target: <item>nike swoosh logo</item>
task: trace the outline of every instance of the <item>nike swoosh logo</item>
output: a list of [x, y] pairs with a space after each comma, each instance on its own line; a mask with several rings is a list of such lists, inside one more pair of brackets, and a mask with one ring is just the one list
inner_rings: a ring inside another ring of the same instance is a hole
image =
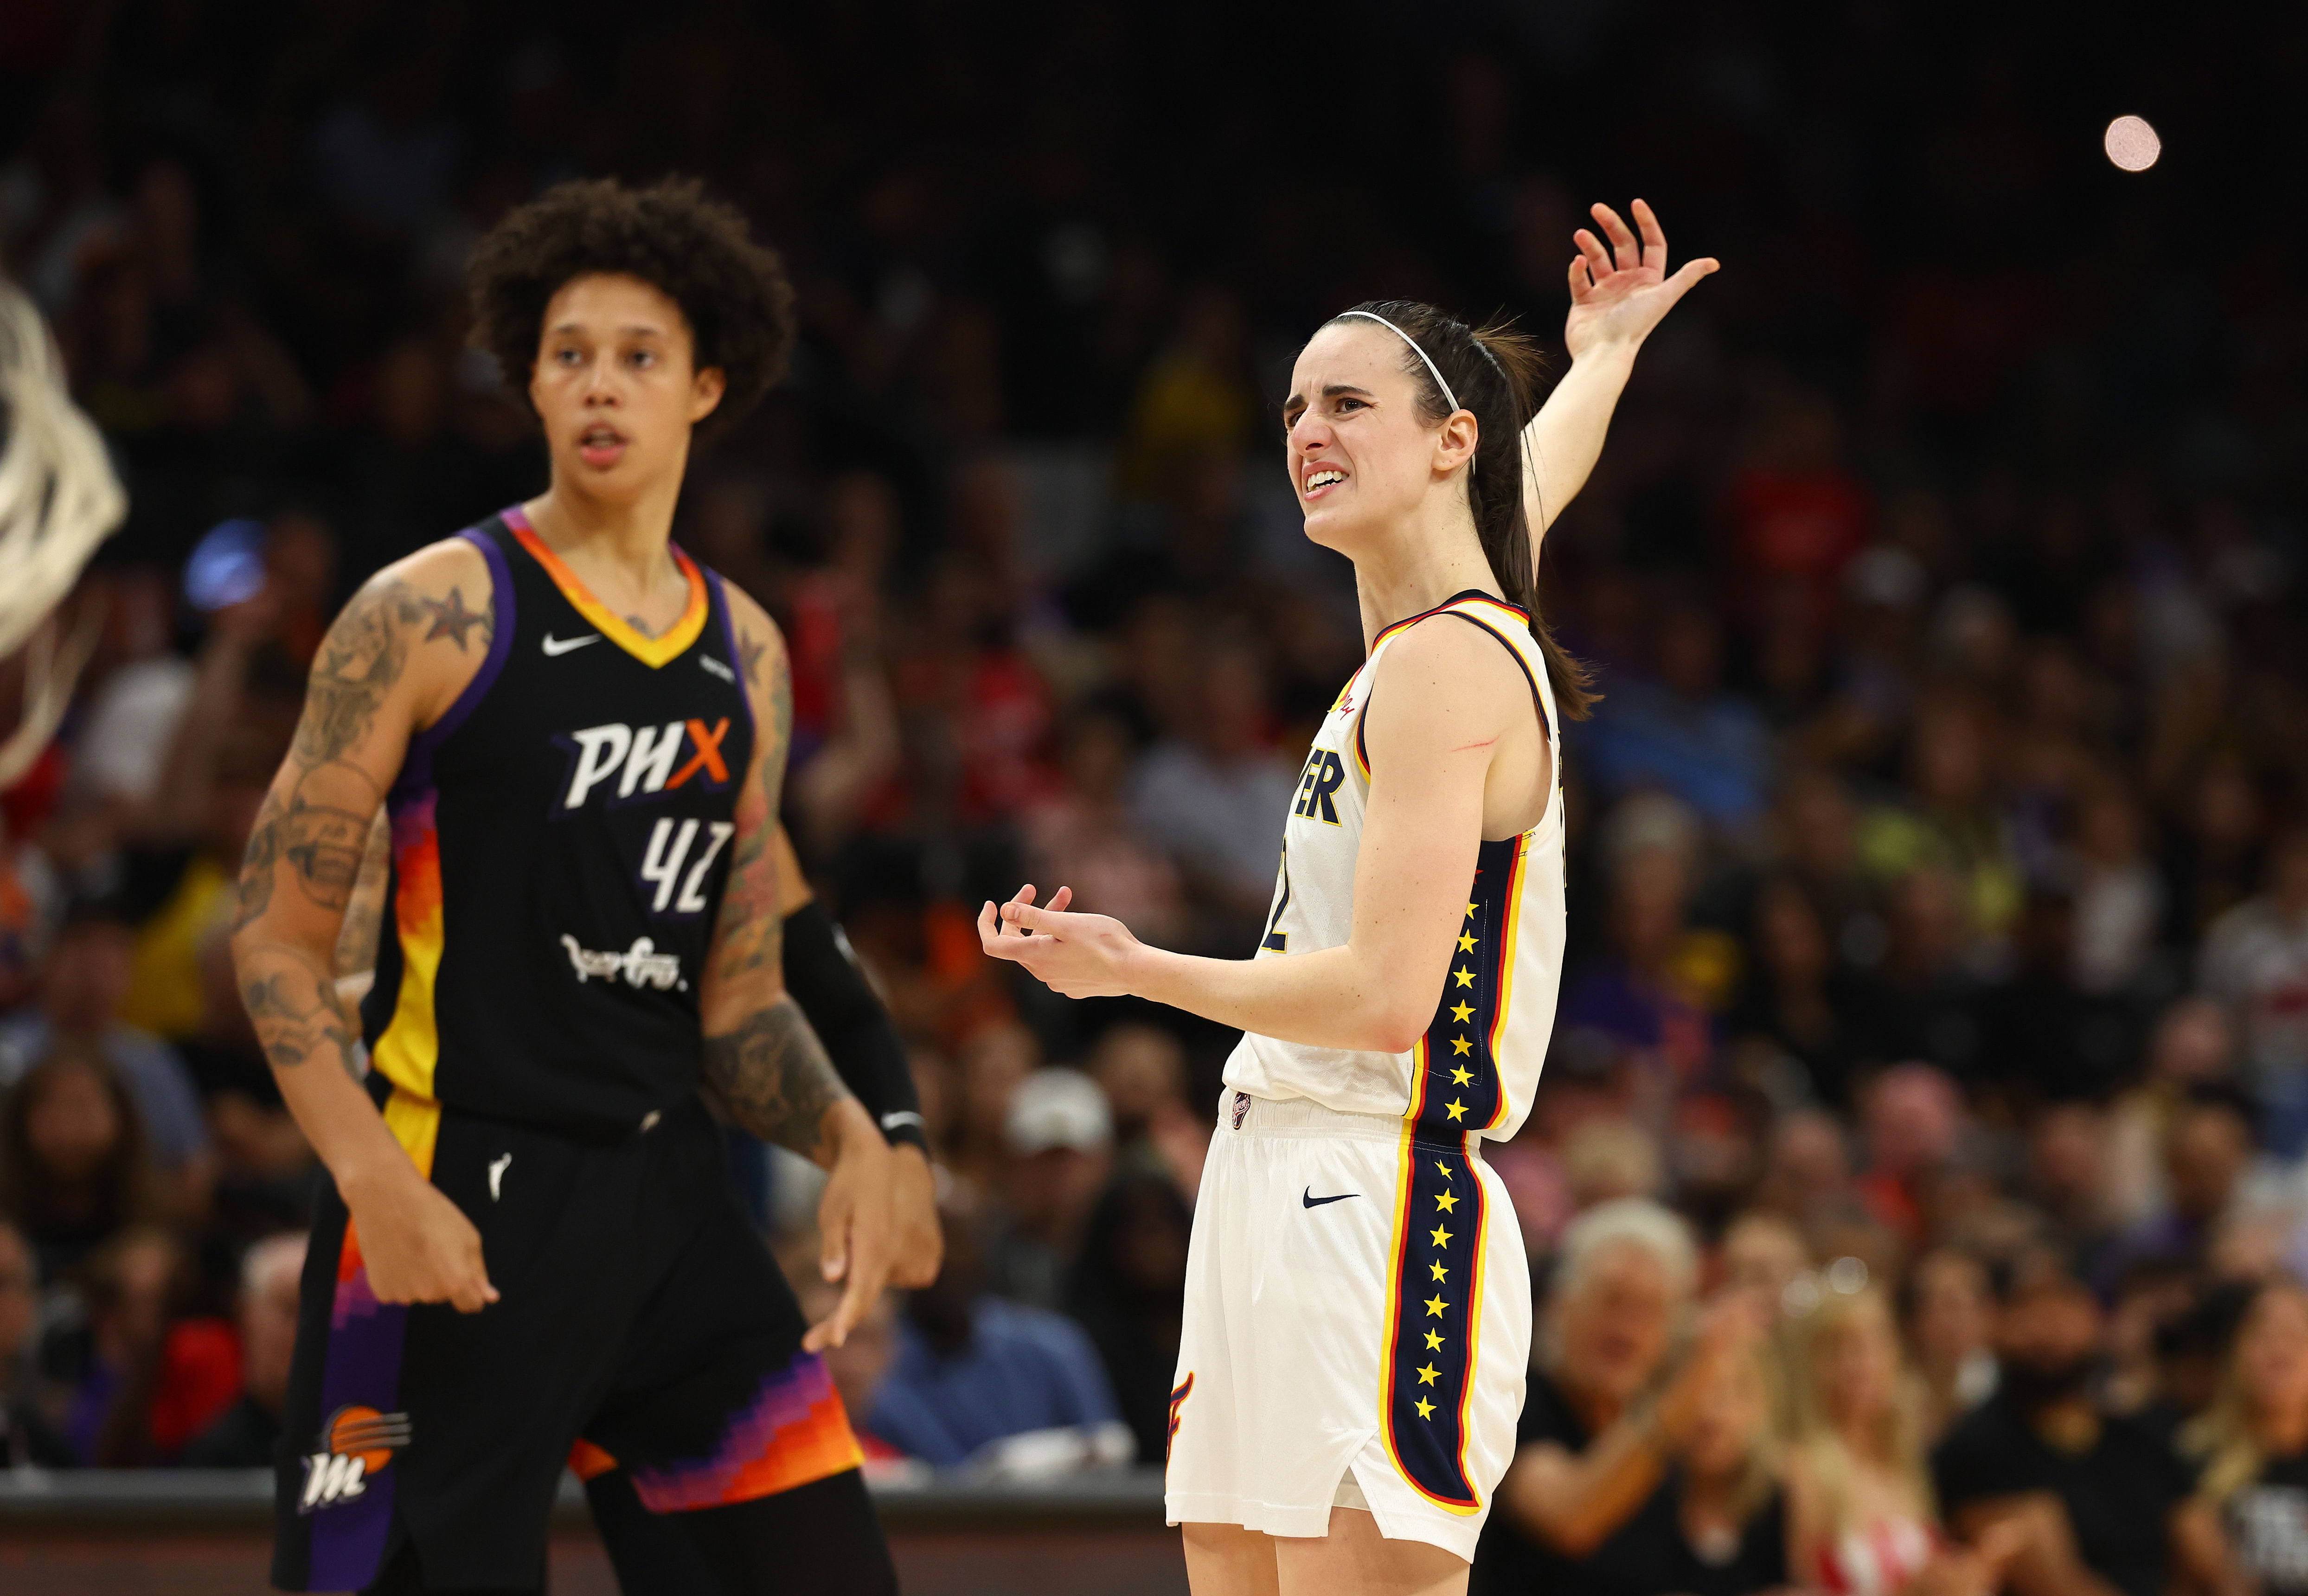
[[1302, 1201], [1305, 1207], [1311, 1208], [1361, 1195], [1357, 1193], [1348, 1193], [1318, 1198], [1312, 1197], [1310, 1186], [1302, 1193]]
[[564, 640], [555, 638], [548, 632], [542, 639], [543, 652], [548, 657], [556, 657], [601, 640], [597, 633]]

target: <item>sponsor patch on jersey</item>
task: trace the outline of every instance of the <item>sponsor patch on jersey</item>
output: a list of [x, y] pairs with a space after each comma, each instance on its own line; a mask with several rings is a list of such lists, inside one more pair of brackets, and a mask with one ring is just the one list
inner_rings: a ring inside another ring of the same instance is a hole
[[595, 979], [614, 982], [621, 978], [631, 987], [687, 990], [678, 954], [656, 953], [652, 938], [638, 936], [627, 950], [603, 952], [584, 949], [573, 936], [564, 934], [560, 938], [581, 985]]
[[368, 1406], [349, 1405], [338, 1409], [322, 1428], [323, 1450], [305, 1455], [306, 1484], [299, 1500], [299, 1514], [308, 1514], [347, 1503], [366, 1494], [367, 1481], [390, 1466], [394, 1452], [410, 1443], [410, 1421], [406, 1412], [386, 1414]]
[[1252, 1100], [1246, 1092], [1236, 1091], [1234, 1095], [1231, 1114], [1232, 1127], [1237, 1131], [1241, 1129]]
[[673, 791], [697, 779], [708, 790], [727, 787], [732, 776], [721, 751], [732, 723], [725, 715], [710, 727], [700, 718], [636, 727], [616, 721], [574, 730], [556, 738], [570, 752], [569, 773], [558, 807], [565, 812], [581, 808], [597, 791], [606, 790], [616, 801]]

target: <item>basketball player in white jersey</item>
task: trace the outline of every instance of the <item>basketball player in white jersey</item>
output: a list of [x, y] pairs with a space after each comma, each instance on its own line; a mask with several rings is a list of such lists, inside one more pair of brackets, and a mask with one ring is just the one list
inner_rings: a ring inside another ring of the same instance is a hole
[[1369, 652], [1322, 723], [1287, 816], [1272, 910], [1257, 954], [1244, 962], [1187, 957], [1143, 945], [1111, 918], [1069, 911], [1064, 886], [1040, 909], [1032, 885], [979, 916], [983, 945], [1070, 996], [1137, 994], [1242, 1029], [1196, 1210], [1171, 1419], [1167, 1500], [1198, 1593], [1461, 1592], [1492, 1492], [1511, 1460], [1529, 1357], [1531, 1303], [1519, 1229], [1481, 1144], [1512, 1135], [1527, 1114], [1551, 1031], [1564, 936], [1559, 721], [1589, 703], [1582, 670], [1556, 647], [1533, 608], [1537, 542], [1548, 515], [1583, 484], [1636, 349], [1673, 303], [1716, 263], [1695, 260], [1670, 279], [1657, 219], [1637, 201], [1641, 242], [1605, 207], [1595, 208], [1616, 256], [1582, 230], [1566, 339], [1575, 362], [1542, 414], [1530, 419], [1534, 350], [1513, 334], [1472, 329], [1428, 306], [1389, 300], [1346, 311], [1316, 332], [1297, 359], [1284, 410], [1287, 462], [1310, 538], [1353, 559]]

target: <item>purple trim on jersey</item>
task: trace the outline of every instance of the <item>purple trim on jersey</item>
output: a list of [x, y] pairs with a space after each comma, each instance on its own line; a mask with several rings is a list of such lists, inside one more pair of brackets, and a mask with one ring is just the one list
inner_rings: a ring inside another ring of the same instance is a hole
[[[400, 1411], [399, 1388], [408, 1310], [406, 1305], [375, 1303], [362, 1264], [349, 1281], [340, 1280], [325, 1358], [320, 1408], [325, 1427], [346, 1406], [361, 1405], [387, 1415]], [[377, 1472], [362, 1477], [360, 1494], [310, 1509], [308, 1590], [360, 1590], [375, 1580], [392, 1525], [399, 1457]], [[298, 1437], [307, 1457], [328, 1449], [325, 1436]], [[357, 1310], [361, 1298], [371, 1307], [365, 1312]]]
[[719, 613], [721, 633], [727, 652], [727, 662], [736, 674], [736, 685], [747, 715], [749, 744], [758, 740], [758, 725], [755, 719], [743, 660], [735, 634], [733, 613], [728, 599], [725, 582], [718, 572], [700, 565]]
[[492, 635], [488, 651], [478, 671], [446, 712], [431, 726], [411, 736], [394, 790], [432, 787], [432, 758], [443, 742], [469, 718], [495, 683], [509, 656], [516, 626], [516, 602], [510, 569], [503, 549], [478, 527], [465, 529], [457, 535], [472, 544], [483, 556], [488, 566], [492, 585]]

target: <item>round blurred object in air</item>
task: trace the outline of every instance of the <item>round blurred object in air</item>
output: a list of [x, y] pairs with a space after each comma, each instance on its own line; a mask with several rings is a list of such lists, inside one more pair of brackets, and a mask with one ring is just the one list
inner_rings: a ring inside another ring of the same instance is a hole
[[2161, 140], [2152, 126], [2141, 116], [2128, 115], [2117, 117], [2106, 127], [2104, 147], [2110, 161], [2121, 169], [2134, 172], [2146, 171], [2155, 164], [2161, 152]]
[[1780, 1300], [1781, 1312], [1787, 1316], [1796, 1318], [1805, 1317], [1819, 1307], [1822, 1296], [1818, 1277], [1813, 1271], [1805, 1270], [1789, 1281], [1782, 1290]]
[[184, 570], [183, 586], [185, 601], [195, 610], [209, 614], [252, 598], [263, 586], [265, 574], [264, 555], [268, 531], [263, 522], [237, 517], [220, 523], [202, 537], [188, 558]]
[[1847, 1255], [1835, 1259], [1826, 1269], [1824, 1275], [1828, 1286], [1839, 1294], [1852, 1295], [1864, 1289], [1869, 1278], [1869, 1271], [1864, 1262], [1856, 1256]]

